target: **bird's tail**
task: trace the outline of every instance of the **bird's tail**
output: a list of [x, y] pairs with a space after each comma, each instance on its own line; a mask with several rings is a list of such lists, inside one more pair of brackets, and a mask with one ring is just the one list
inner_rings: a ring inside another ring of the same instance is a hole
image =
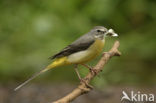
[[24, 82], [14, 89], [14, 91], [16, 91], [22, 87], [30, 81], [34, 79], [34, 78], [38, 76], [44, 72], [45, 72], [50, 69], [60, 66], [68, 64], [66, 61], [68, 59], [66, 57], [62, 57], [62, 58], [55, 59], [55, 61], [53, 62], [45, 68], [39, 72], [35, 74], [30, 78]]

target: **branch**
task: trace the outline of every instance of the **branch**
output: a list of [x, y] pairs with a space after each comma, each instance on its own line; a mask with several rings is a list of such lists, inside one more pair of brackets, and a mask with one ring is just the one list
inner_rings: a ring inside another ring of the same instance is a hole
[[[116, 41], [113, 46], [108, 52], [104, 52], [103, 55], [95, 67], [93, 68], [96, 72], [97, 73], [93, 73], [90, 71], [84, 78], [85, 81], [88, 85], [92, 79], [101, 72], [104, 66], [108, 61], [111, 57], [116, 56], [120, 56], [121, 54], [118, 50], [119, 45], [120, 45], [119, 41]], [[64, 97], [58, 100], [53, 102], [54, 103], [68, 103], [72, 101], [81, 95], [85, 94], [86, 93], [87, 93], [93, 89], [89, 87], [83, 82], [81, 83], [80, 84], [80, 85], [70, 93]]]

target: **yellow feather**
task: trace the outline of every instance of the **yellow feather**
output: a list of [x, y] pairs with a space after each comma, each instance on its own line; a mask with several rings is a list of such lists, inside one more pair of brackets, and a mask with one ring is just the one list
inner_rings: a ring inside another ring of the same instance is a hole
[[89, 61], [93, 59], [99, 55], [101, 53], [104, 46], [105, 41], [104, 40], [96, 39], [94, 43], [86, 50], [74, 53], [68, 56], [68, 57], [67, 61], [74, 64], [74, 63], [79, 64], [80, 63], [84, 63]]
[[60, 66], [71, 64], [67, 61], [67, 57], [62, 57], [60, 58], [56, 58], [51, 64], [47, 66], [47, 70], [50, 69]]

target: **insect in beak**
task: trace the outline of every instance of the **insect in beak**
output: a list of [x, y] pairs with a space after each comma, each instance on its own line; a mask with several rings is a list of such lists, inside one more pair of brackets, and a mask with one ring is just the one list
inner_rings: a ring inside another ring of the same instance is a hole
[[119, 34], [115, 33], [113, 29], [109, 29], [106, 34], [106, 36], [110, 36], [117, 37], [118, 35]]

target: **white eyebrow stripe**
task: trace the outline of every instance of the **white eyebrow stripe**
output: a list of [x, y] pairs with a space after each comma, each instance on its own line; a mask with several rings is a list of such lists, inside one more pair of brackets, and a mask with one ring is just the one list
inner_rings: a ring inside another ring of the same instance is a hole
[[104, 29], [96, 29], [98, 30], [105, 31]]

